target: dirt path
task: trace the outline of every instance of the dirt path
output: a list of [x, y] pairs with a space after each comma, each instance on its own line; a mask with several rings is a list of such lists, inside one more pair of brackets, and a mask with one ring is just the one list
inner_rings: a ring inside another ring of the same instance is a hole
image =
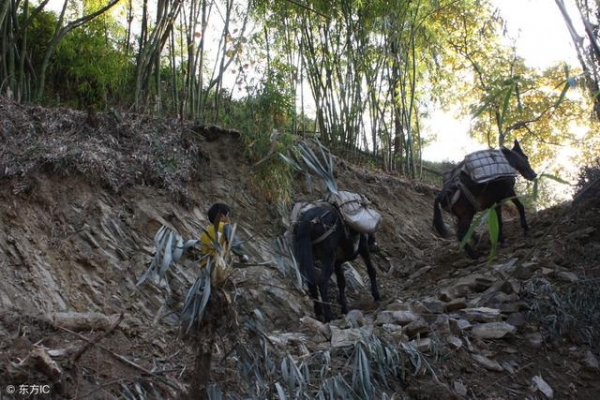
[[[233, 217], [239, 224], [239, 231], [255, 261], [270, 261], [269, 241], [284, 232], [281, 210], [261, 200], [250, 178], [254, 172], [236, 132], [199, 127], [190, 123], [182, 136], [180, 121], [159, 121], [125, 116], [120, 124], [101, 114], [99, 128], [91, 135], [83, 113], [19, 106], [3, 101], [0, 165], [0, 284], [0, 391], [8, 385], [49, 384], [55, 398], [112, 398], [130, 391], [146, 398], [174, 397], [191, 381], [195, 355], [191, 347], [177, 338], [177, 316], [187, 288], [195, 278], [193, 266], [180, 265], [171, 281], [171, 292], [158, 285], [135, 286], [153, 254], [153, 236], [163, 223], [188, 237], [199, 232], [206, 223], [205, 210], [217, 200], [233, 205]], [[515, 213], [508, 213], [506, 228], [507, 243], [493, 262], [468, 260], [453, 240], [440, 239], [431, 228], [434, 188], [391, 175], [340, 162], [336, 165], [338, 187], [364, 193], [384, 217], [377, 235], [382, 252], [375, 256], [384, 303], [376, 307], [367, 290], [348, 291], [352, 308], [360, 309], [367, 320], [400, 307], [423, 311], [423, 305], [443, 307], [434, 315], [423, 314], [429, 329], [422, 334], [439, 344], [424, 353], [436, 374], [407, 374], [394, 390], [408, 398], [473, 398], [482, 399], [543, 398], [542, 391], [532, 389], [532, 378], [539, 375], [554, 390], [553, 398], [600, 399], [599, 369], [593, 365], [599, 353], [600, 299], [596, 285], [600, 276], [600, 207], [596, 201], [573, 207], [569, 204], [529, 215], [531, 234], [523, 238]], [[274, 266], [266, 265], [240, 271], [233, 292], [242, 316], [264, 309], [272, 337], [287, 343], [277, 350], [306, 360], [331, 344], [301, 323], [313, 312], [310, 301], [293, 289]], [[508, 279], [502, 265], [521, 265], [513, 280], [500, 290], [506, 296], [497, 308], [505, 307], [499, 319], [521, 315], [520, 327], [510, 339], [480, 340], [469, 331], [462, 332], [460, 348], [453, 349], [438, 335], [458, 319], [441, 301], [449, 287], [455, 290], [466, 279], [476, 283], [464, 295], [463, 309], [468, 309], [481, 295], [477, 284]], [[239, 359], [231, 357], [232, 342], [225, 331], [216, 345], [211, 379], [223, 389], [240, 394], [246, 386], [239, 374]], [[302, 176], [296, 177], [295, 200], [323, 198], [325, 190], [316, 182], [308, 189]], [[475, 361], [475, 355], [494, 360], [502, 367], [497, 372]], [[345, 356], [338, 359], [340, 371], [350, 371]], [[364, 269], [358, 261], [355, 268], [364, 276]]]

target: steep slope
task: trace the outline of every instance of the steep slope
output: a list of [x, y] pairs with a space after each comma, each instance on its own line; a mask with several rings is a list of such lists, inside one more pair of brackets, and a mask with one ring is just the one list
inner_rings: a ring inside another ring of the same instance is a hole
[[[371, 377], [376, 399], [394, 393], [410, 398], [547, 398], [551, 389], [555, 398], [597, 398], [600, 304], [597, 286], [600, 264], [599, 204], [592, 202], [573, 208], [569, 204], [531, 216], [532, 234], [524, 239], [516, 222], [509, 217], [506, 225], [509, 243], [493, 263], [470, 261], [459, 251], [455, 242], [438, 238], [431, 229], [434, 188], [337, 160], [338, 187], [364, 193], [385, 218], [377, 235], [382, 251], [375, 256], [384, 302], [375, 305], [366, 287], [349, 289], [352, 313], [326, 326], [312, 319], [312, 303], [276, 268], [270, 243], [286, 229], [280, 209], [261, 200], [249, 183], [252, 173], [237, 132], [172, 120], [155, 120], [134, 115], [97, 115], [92, 122], [86, 114], [66, 109], [54, 110], [18, 105], [0, 98], [1, 131], [0, 178], [0, 388], [5, 395], [8, 385], [33, 390], [31, 385], [47, 385], [55, 398], [179, 398], [194, 378], [194, 347], [177, 337], [178, 315], [186, 292], [198, 274], [192, 258], [180, 263], [170, 277], [170, 289], [150, 282], [135, 287], [154, 253], [153, 236], [162, 224], [170, 226], [186, 238], [197, 236], [206, 223], [205, 211], [217, 200], [233, 205], [233, 217], [239, 224], [239, 233], [252, 257], [252, 266], [235, 271], [231, 292], [238, 314], [232, 331], [220, 331], [209, 379], [230, 396], [276, 397], [272, 379], [284, 384], [281, 373], [264, 370], [259, 355], [248, 375], [244, 375], [244, 356], [235, 345], [243, 344], [249, 353], [266, 345], [243, 329], [245, 318], [259, 310], [268, 339], [268, 349], [278, 371], [287, 354], [314, 377], [308, 391], [315, 395], [322, 381], [339, 375], [353, 383], [355, 342], [374, 333], [405, 359], [400, 370], [390, 373], [385, 382], [374, 372]], [[309, 189], [300, 175], [296, 183], [296, 200], [322, 198], [325, 189], [317, 182]], [[328, 370], [317, 373], [317, 366], [328, 353]], [[368, 281], [360, 260], [353, 267]]]

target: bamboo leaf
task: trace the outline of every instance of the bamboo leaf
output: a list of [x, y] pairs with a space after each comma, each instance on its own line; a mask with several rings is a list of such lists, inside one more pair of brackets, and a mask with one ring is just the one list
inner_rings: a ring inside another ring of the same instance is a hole
[[223, 393], [221, 389], [215, 384], [211, 384], [209, 387], [208, 392], [208, 396], [209, 400], [222, 400], [223, 398]]
[[162, 264], [159, 273], [159, 277], [162, 279], [165, 275], [172, 262], [172, 247], [174, 239], [174, 234], [170, 230], [167, 235], [164, 250]]
[[287, 400], [287, 395], [286, 397], [285, 392], [279, 383], [280, 382], [276, 382], [275, 385], [278, 395], [280, 400]]
[[320, 375], [321, 379], [324, 379], [327, 374], [329, 370], [331, 360], [331, 356], [329, 351], [324, 351], [322, 354], [324, 361], [322, 364], [321, 370], [320, 371]]
[[491, 209], [486, 209], [477, 217], [475, 221], [472, 222], [467, 232], [463, 238], [460, 243], [460, 248], [463, 249], [465, 245], [469, 242], [473, 235], [477, 227], [481, 226], [487, 220], [490, 210]]
[[283, 276], [287, 278], [291, 276], [294, 286], [294, 287], [304, 293], [304, 285], [302, 276], [299, 269], [298, 263], [291, 245], [285, 237], [277, 237], [272, 243], [271, 247], [275, 262]]
[[170, 229], [163, 225], [157, 232], [154, 237], [154, 244], [155, 250], [154, 255], [148, 268], [144, 274], [138, 279], [136, 286], [140, 285], [150, 276], [156, 274], [160, 274], [160, 267], [163, 263], [164, 259], [165, 248], [171, 233]]
[[156, 248], [158, 248], [163, 241], [164, 235], [167, 233], [168, 229], [166, 226], [162, 225], [159, 229], [155, 235], [154, 240], [155, 249]]
[[190, 239], [186, 241], [184, 245], [184, 250], [186, 250], [191, 247], [195, 246], [199, 241], [200, 240], [194, 239]]
[[562, 184], [569, 185], [571, 184], [567, 181], [561, 178], [554, 175], [546, 174], [547, 173], [543, 173], [537, 178], [547, 178]]
[[282, 359], [280, 368], [281, 372], [282, 379], [290, 389], [290, 370], [288, 364], [288, 358], [286, 357]]
[[500, 126], [502, 126], [510, 103], [510, 99], [512, 95], [512, 92], [513, 86], [511, 85], [504, 90], [504, 96], [501, 114], [500, 115]]
[[307, 143], [301, 142], [296, 145], [296, 149], [299, 156], [299, 161], [316, 175], [324, 180], [329, 191], [336, 193], [337, 189], [333, 173], [333, 160], [330, 152], [321, 144], [317, 140], [317, 146], [323, 159], [322, 162], [319, 158], [313, 151]]
[[182, 237], [178, 236], [174, 251], [173, 252], [172, 258], [173, 262], [178, 262], [182, 255], [184, 251], [184, 242]]
[[498, 243], [499, 227], [499, 222], [497, 214], [494, 206], [492, 206], [488, 215], [488, 228], [489, 236], [491, 244], [491, 250], [488, 256], [489, 261], [493, 260], [497, 252]]
[[490, 103], [488, 102], [486, 102], [478, 108], [477, 108], [473, 114], [473, 117], [471, 118], [475, 119], [485, 112], [489, 107]]
[[201, 321], [203, 316], [211, 294], [211, 270], [212, 266], [210, 262], [201, 270], [200, 275], [187, 293], [183, 309], [182, 309], [180, 321], [184, 324], [187, 320], [187, 326], [185, 329], [185, 334], [188, 334], [193, 326], [197, 326]]
[[353, 375], [352, 386], [354, 389], [360, 391], [365, 398], [372, 398], [373, 385], [371, 379], [371, 372], [369, 359], [366, 353], [366, 346], [362, 341], [358, 341], [355, 345], [355, 370]]
[[570, 84], [568, 80], [567, 80], [564, 85], [560, 95], [554, 104], [554, 107], [557, 107], [563, 102], [570, 87]]
[[302, 171], [302, 167], [299, 164], [299, 163], [294, 160], [293, 159], [286, 156], [281, 153], [279, 153], [279, 156], [289, 165], [294, 169], [298, 171]]

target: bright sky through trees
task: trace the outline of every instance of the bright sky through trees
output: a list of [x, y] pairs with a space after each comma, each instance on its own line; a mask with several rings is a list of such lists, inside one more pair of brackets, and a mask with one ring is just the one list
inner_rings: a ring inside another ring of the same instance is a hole
[[[540, 68], [545, 68], [557, 63], [567, 63], [571, 65], [577, 65], [576, 53], [566, 25], [555, 2], [551, 0], [494, 0], [493, 2], [500, 10], [507, 23], [509, 34], [515, 38], [518, 53], [525, 58], [530, 66]], [[575, 11], [571, 15], [578, 15]]]
[[[567, 63], [572, 66], [578, 66], [576, 55], [569, 33], [558, 8], [553, 0], [493, 0], [493, 4], [498, 7], [502, 16], [505, 20], [508, 33], [510, 37], [506, 39], [509, 45], [514, 41], [518, 54], [525, 59], [529, 66], [542, 69], [558, 63]], [[437, 136], [436, 142], [424, 148], [423, 159], [433, 161], [460, 161], [466, 153], [483, 148], [485, 146], [477, 143], [468, 137], [469, 119], [457, 120], [451, 115], [440, 111], [434, 115], [426, 133]]]
[[[566, 62], [577, 67], [576, 54], [566, 27], [558, 8], [553, 0], [491, 0], [493, 5], [499, 8], [501, 14], [505, 19], [509, 36], [506, 40], [509, 45], [514, 41], [519, 55], [526, 59], [529, 66], [539, 68], [545, 68], [554, 64]], [[480, 144], [469, 138], [467, 134], [471, 121], [469, 117], [458, 121], [450, 112], [437, 111], [421, 126], [424, 137], [434, 142], [425, 147], [423, 153], [423, 159], [433, 161], [459, 161], [470, 151], [485, 148]], [[304, 100], [305, 110], [309, 116], [314, 116], [314, 106], [310, 100], [311, 95], [308, 85], [304, 85]], [[238, 89], [233, 79], [235, 75], [227, 74], [226, 84], [233, 90], [236, 97], [245, 95], [247, 91]], [[58, 11], [65, 0], [50, 0], [53, 9]], [[220, 29], [209, 29], [208, 32], [220, 33]], [[212, 46], [207, 46], [209, 52]], [[575, 11], [572, 15], [578, 15]], [[215, 38], [215, 48], [217, 42]]]

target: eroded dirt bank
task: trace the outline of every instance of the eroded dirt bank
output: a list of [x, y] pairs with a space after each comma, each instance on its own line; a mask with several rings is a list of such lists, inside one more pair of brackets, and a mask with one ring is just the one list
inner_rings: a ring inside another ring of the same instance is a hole
[[[248, 182], [253, 171], [236, 132], [129, 115], [98, 115], [92, 125], [83, 112], [22, 106], [1, 99], [0, 210], [0, 389], [5, 397], [7, 385], [49, 384], [54, 398], [122, 398], [129, 392], [149, 398], [179, 397], [193, 378], [194, 352], [189, 343], [177, 339], [177, 319], [186, 291], [198, 273], [190, 262], [180, 264], [170, 280], [171, 291], [151, 283], [135, 286], [153, 255], [153, 235], [164, 224], [190, 239], [206, 225], [205, 210], [216, 200], [233, 205], [233, 217], [255, 265], [235, 272], [232, 294], [241, 319], [259, 309], [264, 317], [273, 359], [289, 356], [313, 369], [324, 351], [331, 355], [329, 378], [339, 373], [352, 383], [352, 348], [358, 338], [375, 334], [404, 356], [403, 370], [388, 376], [387, 387], [376, 379], [377, 394], [411, 398], [598, 398], [600, 394], [598, 359], [600, 295], [598, 288], [600, 249], [600, 209], [595, 199], [576, 206], [567, 204], [529, 216], [532, 233], [524, 239], [516, 220], [509, 216], [506, 224], [508, 243], [492, 263], [468, 261], [453, 241], [437, 238], [431, 227], [434, 188], [343, 162], [337, 163], [338, 187], [365, 193], [385, 218], [377, 235], [382, 251], [375, 256], [384, 302], [378, 306], [372, 302], [362, 262], [353, 263], [367, 287], [349, 290], [352, 314], [325, 326], [312, 319], [312, 304], [277, 270], [269, 242], [285, 230], [281, 210], [260, 200]], [[251, 350], [254, 338], [223, 331], [214, 352], [211, 380], [232, 397], [256, 395], [257, 389], [241, 371], [242, 358], [231, 349], [246, 339]], [[298, 177], [296, 199], [318, 199], [324, 192], [317, 182], [310, 192]], [[316, 394], [321, 383], [317, 377], [311, 384]]]

